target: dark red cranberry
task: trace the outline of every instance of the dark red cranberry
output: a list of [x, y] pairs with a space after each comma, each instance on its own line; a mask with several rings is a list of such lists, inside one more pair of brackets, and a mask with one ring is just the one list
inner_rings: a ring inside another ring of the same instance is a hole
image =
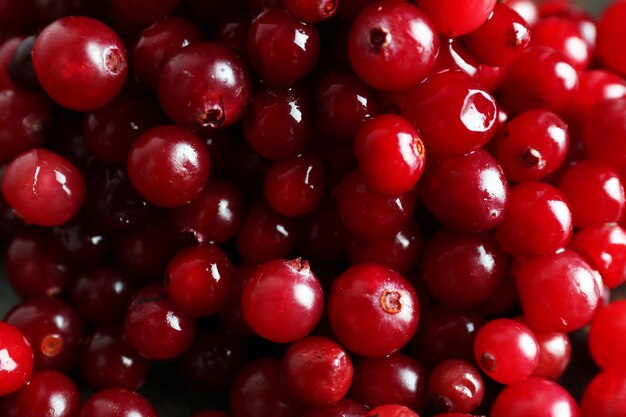
[[339, 0], [282, 0], [283, 7], [292, 15], [299, 19], [307, 22], [316, 23], [329, 18], [333, 16], [337, 10]]
[[65, 372], [72, 368], [77, 362], [81, 339], [84, 333], [84, 324], [80, 317], [70, 306], [59, 300], [52, 298], [35, 298], [20, 303], [13, 308], [7, 315], [5, 319], [7, 323], [21, 330], [33, 349], [36, 369], [51, 369]]
[[245, 57], [247, 54], [247, 39], [251, 24], [251, 17], [246, 14], [232, 14], [221, 20], [215, 32], [215, 37], [216, 41], [237, 51], [241, 56]]
[[242, 296], [243, 288], [252, 275], [256, 272], [258, 265], [254, 263], [241, 263], [236, 267], [232, 277], [232, 295], [230, 301], [219, 313], [219, 320], [222, 327], [227, 333], [240, 337], [246, 337], [254, 335], [254, 332], [246, 322], [242, 312]]
[[302, 417], [365, 417], [368, 410], [360, 403], [348, 398], [344, 398], [335, 404], [327, 406], [310, 408], [304, 410], [300, 415]]
[[195, 319], [187, 316], [179, 311], [167, 297], [165, 287], [155, 284], [144, 288], [135, 295], [127, 311], [124, 323], [124, 333], [132, 346], [143, 356], [150, 359], [170, 359], [181, 355], [191, 344], [195, 335], [196, 325]]
[[324, 297], [320, 282], [311, 270], [307, 261], [298, 258], [290, 261], [284, 260], [273, 260], [260, 266], [245, 284], [242, 296], [242, 309], [245, 320], [256, 333], [269, 340], [280, 343], [293, 342], [302, 338], [312, 331], [321, 318], [324, 308]]
[[477, 369], [471, 363], [461, 360], [454, 359], [444, 361], [437, 365], [430, 375], [428, 382], [428, 391], [432, 402], [436, 405], [439, 410], [446, 411], [452, 411], [462, 413], [467, 413], [471, 412], [479, 406], [483, 400], [485, 389], [483, 380]]
[[[554, 382], [541, 378], [537, 378], [533, 377], [523, 382], [506, 387], [497, 397], [490, 414], [491, 417], [522, 417], [530, 415], [543, 415], [547, 417], [579, 417], [578, 407], [575, 401], [567, 391], [559, 385]], [[597, 417], [598, 414], [591, 414]]]
[[586, 41], [577, 22], [563, 17], [547, 17], [538, 22], [533, 28], [532, 35], [532, 44], [537, 45], [546, 46], [562, 53], [573, 67], [579, 70], [584, 70], [589, 64], [592, 57], [593, 51]]
[[37, 22], [41, 25], [46, 25], [53, 21], [66, 16], [95, 16], [102, 12], [102, 4], [95, 2], [91, 2], [87, 0], [34, 0], [33, 3], [34, 11]]
[[619, 1], [608, 6], [604, 11], [598, 23], [598, 27], [597, 54], [603, 64], [610, 69], [622, 75], [626, 75], [626, 56], [623, 52], [625, 47], [620, 41], [626, 33], [626, 28], [623, 24], [626, 14], [626, 6]]
[[622, 409], [622, 405], [626, 398], [626, 367], [617, 367], [598, 373], [587, 387], [586, 387], [580, 403], [580, 417], [613, 417], [616, 413], [618, 417]]
[[35, 92], [43, 92], [42, 88], [38, 80], [33, 67], [32, 54], [32, 50], [36, 39], [36, 35], [31, 35], [31, 36], [24, 38], [17, 47], [8, 65], [8, 73], [11, 80], [17, 87]]
[[[32, 373], [34, 364], [33, 351], [29, 342], [18, 328], [4, 322], [0, 322], [0, 350], [2, 353], [2, 360], [3, 366], [0, 369], [0, 397], [15, 392], [24, 386], [30, 378]], [[12, 366], [3, 365], [11, 362]]]
[[386, 2], [380, 1], [372, 4], [362, 10], [352, 24], [348, 41], [348, 52], [352, 68], [361, 79], [375, 88], [386, 91], [399, 91], [415, 86], [427, 76], [435, 61], [439, 46], [436, 30], [424, 12], [414, 5], [406, 2]]
[[307, 259], [315, 265], [323, 265], [336, 264], [345, 258], [349, 240], [348, 233], [339, 216], [334, 200], [327, 198], [311, 213], [298, 220], [297, 249]]
[[111, 0], [111, 6], [110, 13], [114, 20], [126, 27], [139, 28], [145, 27], [172, 13], [182, 0]]
[[271, 85], [278, 86], [287, 86], [295, 84], [309, 73], [317, 61], [320, 50], [319, 34], [314, 26], [300, 21], [286, 12], [282, 7], [272, 7], [263, 11], [253, 20], [248, 37], [247, 51], [254, 68], [264, 81]]
[[114, 32], [104, 24], [97, 20], [81, 16], [71, 16], [59, 19], [49, 25], [38, 35], [33, 48], [33, 62], [37, 78], [50, 97], [62, 106], [79, 111], [93, 110], [111, 101], [122, 88], [127, 72], [127, 60], [124, 45]]
[[23, 37], [13, 37], [6, 40], [0, 41], [0, 90], [10, 89], [14, 89], [16, 87], [11, 80], [8, 73], [8, 67], [11, 60], [17, 48], [22, 41]]
[[610, 164], [619, 169], [626, 164], [626, 141], [623, 140], [626, 134], [626, 97], [603, 101], [595, 105], [585, 117], [582, 135], [584, 145], [589, 158]]
[[[192, 43], [172, 56], [163, 66], [159, 77], [158, 90], [161, 106], [168, 116], [178, 124], [194, 128], [221, 128], [229, 126], [241, 119], [251, 95], [251, 79], [245, 64], [233, 50], [219, 44], [210, 42]], [[204, 90], [204, 94], [197, 93]]]
[[55, 242], [59, 247], [63, 261], [75, 266], [86, 266], [94, 264], [101, 260], [107, 252], [110, 246], [110, 239], [103, 233], [99, 231], [86, 219], [81, 216], [73, 220], [60, 226], [55, 227], [52, 232]]
[[616, 224], [604, 224], [585, 228], [576, 233], [569, 247], [578, 253], [589, 262], [589, 265], [600, 273], [604, 284], [611, 289], [615, 288], [622, 284], [626, 279], [626, 231]]
[[80, 417], [157, 417], [157, 412], [147, 399], [132, 391], [120, 388], [108, 388], [91, 395], [83, 406]]
[[418, 4], [433, 21], [435, 26], [441, 33], [451, 37], [459, 36], [473, 31], [478, 28], [489, 18], [493, 11], [497, 0], [481, 0], [477, 2], [472, 0], [465, 0], [461, 1], [453, 0], [418, 0]]

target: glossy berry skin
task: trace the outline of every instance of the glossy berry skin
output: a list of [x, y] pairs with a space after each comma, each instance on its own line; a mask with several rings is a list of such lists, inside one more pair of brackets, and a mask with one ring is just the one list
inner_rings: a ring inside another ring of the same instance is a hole
[[282, 3], [284, 8], [293, 16], [301, 20], [312, 23], [316, 23], [327, 19], [333, 16], [337, 10], [339, 0], [283, 0]]
[[582, 256], [589, 264], [593, 268], [599, 272], [604, 284], [611, 289], [615, 288], [622, 284], [626, 279], [626, 231], [621, 227], [615, 224], [602, 224], [604, 225], [593, 226], [585, 228], [576, 233], [570, 244], [570, 248]]
[[234, 271], [232, 264], [224, 252], [216, 246], [209, 244], [201, 244], [184, 249], [176, 254], [169, 264], [166, 273], [166, 286], [170, 300], [184, 313], [192, 317], [205, 317], [217, 313], [228, 301], [231, 295], [231, 276]]
[[547, 17], [538, 22], [533, 28], [532, 33], [532, 44], [546, 46], [562, 53], [573, 67], [579, 70], [584, 70], [589, 64], [593, 55], [593, 51], [586, 41], [579, 25], [575, 21], [562, 17]]
[[311, 336], [294, 343], [286, 352], [282, 360], [281, 375], [288, 390], [298, 400], [310, 406], [320, 406], [333, 404], [345, 397], [352, 382], [353, 370], [352, 363], [349, 356], [342, 347], [330, 338]]
[[495, 66], [507, 65], [517, 58], [530, 43], [531, 39], [529, 26], [525, 20], [514, 10], [509, 5], [502, 3], [496, 3], [492, 14], [485, 23], [478, 28], [462, 38], [463, 43], [471, 52], [474, 56], [484, 63]]
[[525, 319], [531, 327], [537, 331], [562, 332], [570, 332], [586, 325], [592, 318], [598, 305], [601, 293], [601, 285], [600, 278], [582, 258], [573, 251], [567, 249], [557, 253], [534, 258], [520, 263], [513, 271], [516, 281], [520, 302]]
[[468, 362], [460, 360], [453, 359], [441, 362], [438, 366], [434, 368], [429, 377], [428, 388], [431, 399], [437, 406], [439, 410], [463, 413], [472, 412], [482, 401], [485, 389], [483, 380], [480, 374], [472, 364]]
[[2, 365], [0, 368], [0, 397], [16, 391], [25, 385], [30, 378], [34, 367], [34, 362], [33, 351], [30, 344], [22, 333], [18, 328], [4, 322], [0, 322], [0, 351], [3, 352]]
[[626, 5], [617, 2], [606, 7], [598, 23], [597, 55], [605, 66], [623, 76], [626, 75], [626, 57], [624, 53], [624, 46], [620, 41], [626, 32], [623, 22], [626, 17]]
[[130, 181], [140, 194], [147, 200], [160, 207], [175, 207], [180, 206], [194, 199], [200, 194], [208, 179], [210, 171], [210, 159], [207, 149], [199, 138], [188, 130], [175, 126], [161, 126], [150, 129], [140, 136], [130, 149], [128, 157], [128, 172]]
[[626, 96], [626, 81], [617, 74], [610, 71], [598, 69], [582, 71], [579, 77], [579, 88], [574, 100], [571, 111], [574, 119], [582, 123], [585, 117], [592, 108], [597, 104], [603, 101]]
[[157, 412], [147, 399], [132, 391], [120, 388], [110, 388], [98, 392], [92, 395], [85, 403], [79, 417], [157, 417]]
[[77, 16], [72, 16], [59, 19], [50, 24], [38, 35], [33, 48], [33, 64], [37, 78], [50, 97], [64, 107], [79, 111], [93, 110], [105, 104], [115, 97], [122, 87], [127, 76], [127, 62], [126, 53], [123, 43], [113, 31], [104, 24], [92, 18]]
[[270, 7], [261, 12], [253, 21], [248, 36], [247, 49], [248, 55], [253, 67], [263, 80], [273, 86], [289, 86], [296, 83], [307, 75], [316, 63], [320, 52], [320, 41], [318, 32], [314, 26], [298, 20], [281, 7]]
[[594, 106], [586, 116], [583, 127], [582, 138], [589, 158], [613, 165], [614, 168], [619, 169], [626, 163], [626, 142], [624, 138], [626, 135], [626, 97], [602, 101]]
[[537, 367], [539, 356], [539, 346], [533, 333], [525, 324], [509, 319], [496, 319], [487, 323], [479, 330], [474, 343], [474, 356], [481, 369], [490, 377], [498, 382], [509, 385], [522, 382], [531, 376]]
[[598, 311], [591, 324], [588, 342], [591, 355], [596, 363], [604, 370], [612, 368], [626, 365], [624, 358], [624, 345], [621, 340], [626, 328], [626, 320], [624, 320], [624, 313], [626, 310], [626, 301], [619, 300], [611, 303]]
[[509, 65], [501, 85], [500, 101], [503, 108], [513, 114], [536, 108], [542, 108], [560, 114], [568, 110], [579, 86], [578, 72], [573, 68], [560, 53], [547, 47], [537, 46], [530, 46], [518, 58]]
[[365, 417], [368, 411], [361, 403], [348, 398], [344, 398], [335, 404], [321, 407], [311, 407], [303, 411], [300, 415], [302, 417]]
[[23, 388], [13, 395], [0, 399], [0, 407], [3, 417], [77, 417], [80, 411], [81, 405], [79, 390], [73, 381], [62, 373], [48, 370], [43, 370], [34, 373], [28, 383]]
[[85, 181], [79, 169], [56, 153], [43, 149], [38, 148], [23, 153], [17, 157], [7, 166], [2, 179], [2, 192], [7, 202], [25, 222], [40, 226], [56, 226], [64, 223], [71, 219], [81, 208], [85, 194]]
[[417, 130], [405, 119], [397, 115], [387, 114], [373, 117], [367, 120], [361, 125], [354, 139], [354, 152], [359, 163], [359, 168], [368, 187], [373, 191], [383, 194], [394, 196], [410, 191], [415, 187], [424, 170], [426, 157], [424, 145]]
[[159, 100], [164, 111], [177, 124], [193, 128], [223, 128], [231, 125], [241, 119], [251, 94], [251, 81], [246, 65], [234, 51], [217, 43], [207, 42], [199, 42], [184, 48], [170, 58], [164, 65], [159, 76], [158, 89]]
[[324, 296], [320, 282], [311, 270], [307, 261], [298, 258], [294, 260], [275, 260], [267, 262], [260, 266], [245, 284], [242, 296], [242, 310], [245, 320], [255, 332], [264, 338], [277, 343], [286, 343], [293, 342], [302, 338], [312, 331], [322, 316], [324, 305]]
[[399, 404], [420, 412], [426, 407], [427, 395], [428, 372], [425, 367], [410, 356], [398, 352], [386, 357], [374, 358], [364, 358], [356, 363], [353, 381], [349, 395], [356, 400], [371, 408], [387, 404]]
[[420, 192], [421, 198], [425, 205], [443, 225], [452, 229], [467, 232], [480, 232], [492, 229], [498, 225], [504, 216], [506, 207], [510, 200], [507, 182], [503, 172], [497, 161], [486, 151], [480, 149], [465, 155], [459, 156], [435, 156], [429, 159], [423, 176], [420, 182]]
[[586, 388], [583, 394], [580, 405], [580, 417], [624, 417], [624, 411], [623, 404], [626, 399], [625, 380], [626, 382], [626, 367], [617, 367], [598, 373]]
[[435, 28], [424, 12], [413, 4], [402, 2], [386, 2], [380, 1], [371, 4], [362, 10], [351, 25], [348, 41], [348, 54], [352, 68], [361, 79], [375, 88], [386, 91], [398, 91], [413, 87], [425, 78], [434, 64], [439, 46]]
[[160, 285], [155, 284], [144, 288], [135, 295], [127, 311], [124, 323], [124, 332], [131, 345], [143, 356], [150, 359], [170, 359], [181, 355], [191, 344], [195, 334], [196, 324], [194, 319], [185, 315], [178, 310], [167, 297], [166, 290]]
[[526, 182], [518, 185], [511, 190], [508, 208], [502, 220], [497, 229], [497, 236], [500, 243], [506, 251], [517, 257], [522, 258], [552, 253], [566, 245], [572, 237], [573, 228], [571, 211], [565, 196], [557, 189], [545, 183], [535, 182]]
[[122, 329], [114, 325], [104, 325], [97, 328], [85, 339], [79, 362], [80, 373], [89, 386], [94, 389], [100, 389], [117, 387], [132, 390], [138, 389], [143, 383], [149, 371], [149, 362], [136, 351], [129, 343], [123, 333]]
[[339, 214], [343, 223], [349, 231], [362, 238], [372, 238], [391, 234], [398, 231], [408, 224], [415, 208], [415, 193], [411, 191], [395, 196], [390, 196], [374, 192], [368, 188], [361, 173], [357, 171], [353, 171], [345, 176], [335, 191], [335, 196], [337, 200]]
[[[523, 417], [531, 415], [539, 415], [547, 417], [579, 417], [580, 414], [578, 406], [575, 401], [567, 391], [556, 383], [542, 378], [537, 378], [533, 377], [523, 382], [506, 387], [497, 397], [490, 414], [491, 417]], [[599, 414], [591, 414], [597, 416]]]
[[418, 414], [413, 411], [409, 408], [399, 405], [392, 404], [390, 405], [384, 405], [371, 410], [366, 414], [366, 417], [419, 417]]
[[538, 109], [524, 112], [511, 119], [495, 141], [495, 155], [508, 179], [516, 182], [533, 181], [541, 179], [553, 173], [563, 164], [570, 146], [569, 132], [568, 127], [558, 115], [549, 111]]
[[572, 347], [569, 337], [566, 333], [538, 332], [534, 331], [540, 350], [538, 365], [532, 377], [538, 377], [556, 381], [561, 377], [569, 365], [572, 355]]
[[624, 188], [617, 171], [610, 166], [593, 160], [584, 160], [570, 167], [565, 171], [561, 179], [560, 188], [567, 198], [572, 211], [574, 226], [581, 228], [619, 221], [622, 216], [626, 202]]
[[158, 21], [142, 31], [131, 52], [131, 59], [133, 72], [142, 83], [152, 88], [156, 88], [161, 70], [169, 58], [188, 45], [201, 41], [204, 37], [201, 29], [192, 21], [178, 17], [168, 17]]
[[489, 17], [493, 11], [496, 3], [496, 0], [482, 0], [478, 1], [466, 0], [461, 1], [449, 0], [418, 0], [418, 4], [425, 12], [433, 22], [438, 31], [443, 34], [450, 37], [455, 37], [466, 34], [475, 30], [481, 26]]
[[444, 305], [461, 308], [475, 306], [487, 300], [495, 291], [503, 279], [507, 278], [509, 271], [509, 260], [492, 234], [466, 234], [442, 230], [433, 236], [426, 246], [422, 268], [424, 279], [431, 295]]
[[354, 353], [369, 357], [380, 357], [392, 354], [402, 348], [414, 334], [419, 320], [419, 303], [414, 289], [399, 273], [377, 264], [362, 264], [350, 268], [334, 281], [330, 293], [327, 313], [334, 335], [341, 344]]
[[317, 207], [324, 196], [326, 181], [325, 168], [318, 156], [305, 154], [289, 160], [275, 162], [268, 170], [265, 177], [263, 189], [266, 200], [272, 209], [278, 213], [287, 216], [302, 216], [312, 211]]

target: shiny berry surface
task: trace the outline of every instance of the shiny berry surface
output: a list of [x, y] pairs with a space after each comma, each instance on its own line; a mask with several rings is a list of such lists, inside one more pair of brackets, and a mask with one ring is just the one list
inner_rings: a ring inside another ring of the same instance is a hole
[[418, 4], [433, 21], [439, 32], [447, 36], [456, 37], [473, 31], [482, 25], [490, 16], [494, 9], [496, 2], [495, 0], [481, 0], [477, 1], [469, 0], [458, 1], [452, 0], [436, 1], [438, 0], [418, 0]]
[[609, 68], [624, 76], [626, 73], [626, 58], [623, 52], [625, 47], [619, 41], [623, 36], [626, 30], [622, 24], [626, 15], [626, 5], [617, 2], [607, 7], [598, 23], [598, 34], [597, 53], [603, 64]]
[[460, 360], [447, 360], [440, 363], [430, 374], [428, 384], [428, 389], [431, 399], [441, 411], [452, 411], [462, 413], [468, 413], [474, 410], [482, 401], [485, 389], [483, 380], [479, 372], [471, 363]]
[[540, 378], [531, 378], [526, 381], [506, 387], [497, 397], [492, 409], [490, 416], [495, 417], [520, 417], [537, 414], [549, 417], [577, 417], [581, 416], [578, 406], [575, 401], [568, 392], [559, 385], [554, 382]]
[[119, 388], [110, 388], [94, 393], [84, 404], [79, 417], [157, 417], [157, 412], [147, 399], [132, 391]]
[[590, 417], [594, 416], [601, 417], [607, 417], [620, 416], [623, 410], [622, 405], [626, 395], [624, 388], [624, 381], [626, 381], [626, 367], [617, 367], [599, 373], [590, 383], [585, 390], [580, 403], [580, 417]]
[[34, 364], [33, 351], [30, 344], [20, 330], [12, 325], [0, 321], [0, 351], [2, 355], [0, 370], [0, 397], [14, 392], [24, 386], [30, 378], [32, 373]]
[[366, 414], [366, 417], [419, 417], [418, 414], [413, 411], [409, 408], [401, 405], [392, 404], [388, 405], [384, 405], [371, 410]]
[[615, 224], [604, 224], [604, 225], [588, 227], [581, 230], [575, 235], [569, 247], [585, 258], [592, 268], [599, 272], [605, 285], [612, 289], [617, 287], [626, 280], [626, 252], [624, 246], [626, 243], [626, 231], [621, 227]]
[[620, 340], [626, 326], [626, 320], [624, 320], [624, 311], [626, 311], [626, 301], [621, 300], [611, 303], [607, 306], [599, 310], [592, 322], [589, 335], [589, 349], [592, 356], [596, 363], [603, 369], [609, 369], [626, 365], [626, 363], [623, 358], [623, 344]]

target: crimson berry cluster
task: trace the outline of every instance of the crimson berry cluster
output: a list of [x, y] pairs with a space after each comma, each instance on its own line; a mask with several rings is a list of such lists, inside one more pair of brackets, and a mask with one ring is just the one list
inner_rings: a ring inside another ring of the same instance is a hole
[[409, 0], [0, 0], [0, 235], [5, 239], [5, 276], [20, 300], [0, 322], [0, 417], [156, 417], [155, 396], [144, 395], [143, 382], [166, 378], [164, 393], [179, 385], [197, 393], [193, 411], [187, 403], [175, 403], [176, 417], [626, 417], [626, 301], [611, 301], [611, 292], [626, 282], [626, 1], [611, 3], [598, 20], [568, 0]]

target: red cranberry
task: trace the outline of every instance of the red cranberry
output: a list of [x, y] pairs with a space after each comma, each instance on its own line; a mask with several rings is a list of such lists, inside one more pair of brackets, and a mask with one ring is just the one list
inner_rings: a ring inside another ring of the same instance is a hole
[[419, 417], [417, 413], [413, 412], [412, 410], [404, 406], [392, 404], [393, 405], [383, 405], [369, 411], [366, 415], [366, 417]]
[[307, 22], [316, 23], [329, 18], [333, 16], [337, 10], [339, 0], [282, 0], [283, 6], [290, 14], [299, 19]]
[[418, 4], [427, 14], [433, 21], [439, 32], [448, 36], [453, 37], [459, 36], [473, 31], [478, 28], [489, 18], [493, 11], [497, 0], [478, 0], [480, 1], [466, 0], [461, 1], [455, 0], [418, 0]]
[[573, 20], [561, 17], [547, 17], [538, 22], [533, 28], [532, 35], [532, 41], [533, 45], [537, 45], [546, 46], [562, 53], [573, 67], [579, 70], [584, 70], [589, 64], [591, 60], [593, 51], [585, 40], [578, 24]]
[[92, 395], [85, 403], [79, 417], [157, 417], [157, 412], [147, 399], [132, 391], [120, 388], [110, 388], [98, 392]]
[[[23, 39], [22, 37], [13, 37], [6, 40], [0, 41], [0, 90], [10, 89], [14, 89], [15, 86], [11, 80], [8, 73], [8, 67], [11, 60], [18, 46], [19, 46]], [[10, 4], [7, 1], [6, 4]]]
[[428, 389], [431, 399], [441, 411], [453, 411], [461, 413], [469, 413], [479, 406], [483, 399], [485, 389], [483, 380], [480, 374], [472, 364], [465, 361], [452, 359], [441, 362], [432, 372], [428, 381]]
[[571, 248], [578, 253], [589, 262], [589, 265], [600, 273], [604, 284], [611, 289], [615, 288], [622, 284], [626, 279], [626, 231], [619, 226], [614, 224], [605, 224], [581, 229], [574, 237], [570, 245]]
[[624, 53], [624, 46], [619, 39], [623, 39], [626, 29], [623, 24], [626, 14], [626, 5], [617, 2], [608, 6], [604, 11], [598, 24], [598, 31], [597, 54], [603, 64], [615, 71], [623, 76], [626, 75], [626, 56]]
[[545, 379], [533, 377], [523, 382], [506, 387], [497, 397], [490, 414], [491, 417], [522, 417], [530, 415], [540, 415], [548, 417], [579, 417], [579, 410], [577, 404], [568, 392], [559, 385], [551, 381]]
[[582, 124], [588, 113], [595, 105], [603, 101], [615, 98], [620, 98], [626, 96], [626, 81], [618, 75], [609, 71], [597, 69], [582, 72], [579, 77], [580, 83], [578, 91], [574, 98], [571, 110], [573, 115], [572, 118], [577, 124]]
[[32, 373], [34, 364], [33, 351], [30, 344], [21, 331], [17, 328], [4, 322], [0, 322], [0, 352], [2, 352], [2, 366], [0, 369], [0, 397], [1, 397], [16, 391], [24, 386], [30, 378]]
[[507, 5], [517, 12], [525, 21], [529, 27], [533, 27], [538, 21], [540, 17], [540, 14], [538, 6], [533, 0], [504, 0], [503, 3]]
[[623, 140], [626, 134], [626, 97], [602, 101], [594, 106], [586, 116], [583, 128], [582, 137], [585, 148], [590, 158], [613, 165], [618, 170], [626, 164], [626, 141]]
[[540, 377], [555, 381], [561, 377], [570, 363], [572, 353], [572, 349], [569, 337], [566, 333], [540, 332], [534, 332], [536, 338], [540, 349], [538, 366], [533, 374], [534, 377]]
[[616, 367], [599, 373], [585, 389], [580, 405], [580, 417], [622, 417], [618, 415], [623, 412], [622, 405], [626, 398], [626, 367]]
[[36, 39], [36, 35], [31, 35], [22, 40], [16, 49], [10, 61], [7, 69], [10, 79], [17, 87], [34, 92], [44, 92], [37, 78], [33, 67], [32, 54], [33, 45]]
[[621, 340], [626, 324], [624, 317], [626, 310], [626, 301], [621, 300], [611, 303], [598, 311], [591, 324], [589, 336], [589, 350], [595, 362], [603, 369], [608, 369], [626, 365], [623, 349], [624, 345]]

